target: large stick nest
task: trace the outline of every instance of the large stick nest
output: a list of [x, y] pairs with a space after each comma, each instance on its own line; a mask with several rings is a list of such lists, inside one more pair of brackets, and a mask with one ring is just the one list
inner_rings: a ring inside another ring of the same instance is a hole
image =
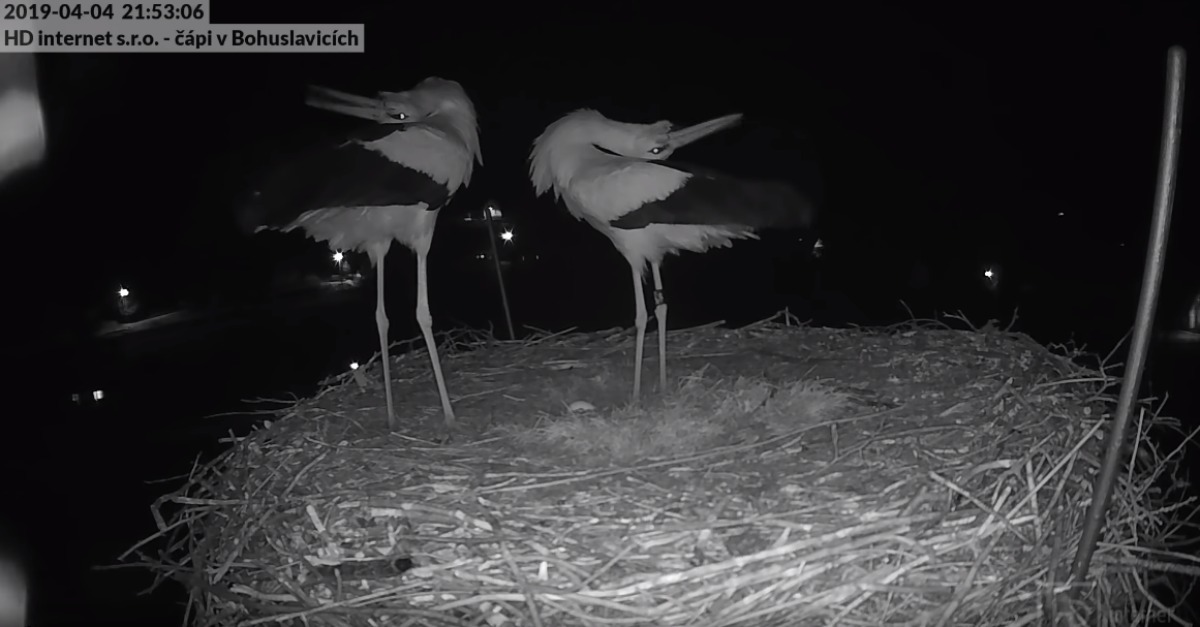
[[[375, 365], [339, 377], [315, 397], [295, 404], [192, 473], [182, 488], [160, 500], [154, 512], [161, 531], [126, 554], [190, 590], [192, 622], [199, 625], [703, 625], [1129, 625], [1148, 618], [1180, 618], [1149, 590], [1165, 575], [1196, 575], [1200, 560], [1171, 550], [1170, 541], [1197, 506], [1178, 497], [1180, 448], [1161, 450], [1147, 434], [1171, 423], [1142, 405], [1086, 585], [1072, 599], [1070, 574], [1112, 412], [1114, 378], [1017, 334], [913, 324], [878, 331], [807, 328], [785, 318], [735, 330], [706, 326], [669, 334], [671, 390], [647, 392], [641, 406], [630, 406], [632, 338], [628, 331], [547, 335], [523, 343], [461, 338], [444, 344], [443, 361], [463, 426], [447, 439], [424, 350], [414, 350], [394, 360], [402, 432], [387, 433]], [[645, 380], [656, 381], [658, 360], [649, 358]]]

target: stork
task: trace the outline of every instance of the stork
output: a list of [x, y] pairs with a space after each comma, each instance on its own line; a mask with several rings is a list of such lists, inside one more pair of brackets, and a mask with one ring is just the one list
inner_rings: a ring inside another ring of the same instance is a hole
[[728, 115], [678, 130], [668, 120], [645, 125], [614, 121], [589, 108], [572, 112], [549, 125], [533, 143], [529, 172], [537, 197], [552, 189], [574, 217], [583, 220], [609, 238], [631, 266], [636, 306], [636, 337], [633, 399], [639, 399], [647, 313], [643, 288], [647, 261], [652, 272], [659, 333], [659, 390], [666, 390], [666, 305], [660, 267], [665, 255], [684, 251], [703, 252], [711, 248], [731, 246], [733, 239], [758, 239], [756, 230], [775, 227], [808, 227], [816, 213], [810, 201], [786, 183], [745, 180], [667, 159], [675, 150], [741, 122], [741, 114]]
[[365, 251], [377, 273], [376, 313], [389, 426], [394, 429], [396, 419], [391, 386], [387, 315], [384, 302], [384, 259], [395, 239], [415, 252], [417, 259], [417, 320], [427, 347], [447, 426], [453, 426], [455, 420], [433, 335], [428, 299], [427, 258], [439, 212], [470, 180], [476, 162], [482, 163], [475, 109], [460, 83], [431, 76], [405, 92], [379, 92], [376, 99], [310, 86], [306, 105], [371, 121], [336, 141], [303, 153], [263, 181], [242, 214], [242, 226], [255, 232], [267, 229], [290, 231], [299, 228], [314, 240], [326, 242], [332, 249]]

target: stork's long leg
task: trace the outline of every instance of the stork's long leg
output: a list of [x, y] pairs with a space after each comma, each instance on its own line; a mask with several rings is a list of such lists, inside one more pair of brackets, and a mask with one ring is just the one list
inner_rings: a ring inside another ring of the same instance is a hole
[[416, 317], [426, 343], [433, 369], [444, 413], [445, 422], [448, 427], [453, 426], [455, 422], [455, 416], [450, 401], [432, 331], [432, 317], [429, 309], [427, 277], [427, 251], [417, 251], [418, 288]]
[[636, 336], [635, 361], [633, 400], [636, 403], [640, 397], [641, 375], [644, 350], [644, 338], [648, 317], [645, 302], [641, 268], [634, 266], [632, 270], [632, 274], [635, 297], [635, 314]]
[[392, 381], [390, 375], [390, 363], [388, 333], [389, 327], [389, 321], [386, 314], [385, 304], [384, 261], [386, 253], [375, 258], [377, 274], [377, 304], [375, 316], [379, 335], [381, 351], [381, 358], [387, 410], [387, 417], [389, 429], [396, 429], [396, 422], [392, 390]]
[[658, 341], [659, 349], [660, 393], [665, 393], [667, 386], [666, 331], [666, 320], [667, 306], [664, 295], [659, 262], [652, 262], [651, 266], [655, 288], [654, 295], [656, 306], [656, 316], [658, 323], [659, 334]]

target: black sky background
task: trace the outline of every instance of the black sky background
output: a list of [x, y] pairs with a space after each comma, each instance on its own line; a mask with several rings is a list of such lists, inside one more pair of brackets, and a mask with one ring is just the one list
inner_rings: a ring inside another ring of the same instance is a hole
[[479, 8], [468, 5], [346, 2], [310, 7], [217, 1], [212, 14], [220, 22], [365, 22], [365, 55], [42, 55], [39, 64], [52, 141], [48, 165], [4, 190], [13, 258], [40, 278], [25, 283], [26, 302], [46, 304], [45, 326], [66, 326], [122, 269], [133, 268], [157, 290], [184, 292], [227, 280], [273, 254], [235, 231], [233, 205], [272, 151], [302, 139], [305, 130], [327, 122], [301, 106], [305, 82], [364, 92], [404, 89], [430, 74], [462, 81], [479, 109], [485, 166], [446, 214], [466, 211], [492, 197], [546, 245], [593, 246], [600, 240], [546, 199], [535, 200], [525, 172], [529, 145], [547, 124], [571, 109], [588, 106], [626, 121], [692, 123], [734, 111], [746, 113], [746, 125], [688, 149], [687, 157], [736, 172], [789, 179], [822, 198], [819, 230], [845, 283], [865, 289], [898, 279], [880, 271], [918, 259], [940, 269], [989, 256], [1053, 279], [1136, 293], [1151, 206], [1161, 123], [1166, 49], [1172, 44], [1185, 44], [1193, 58], [1168, 281], [1195, 274], [1198, 226], [1196, 70], [1200, 27], [1196, 2], [1112, 4], [1072, 10], [994, 9], [979, 4], [950, 13], [868, 2], [821, 8], [740, 4], [742, 14], [691, 4], [604, 3], [548, 9], [536, 3]]

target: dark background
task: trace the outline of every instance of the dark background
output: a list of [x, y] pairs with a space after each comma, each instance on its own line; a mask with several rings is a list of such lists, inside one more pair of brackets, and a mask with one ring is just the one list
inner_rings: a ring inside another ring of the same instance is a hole
[[[108, 290], [113, 272], [130, 267], [155, 292], [205, 291], [240, 280], [272, 250], [235, 233], [231, 202], [279, 140], [293, 141], [315, 118], [299, 104], [306, 81], [354, 90], [402, 89], [431, 74], [464, 83], [479, 108], [486, 167], [447, 213], [475, 208], [491, 197], [522, 222], [532, 244], [571, 251], [571, 265], [601, 263], [621, 272], [606, 244], [545, 199], [534, 200], [525, 172], [529, 143], [547, 123], [576, 106], [594, 106], [619, 119], [689, 123], [735, 110], [747, 114], [747, 125], [689, 149], [687, 157], [741, 172], [790, 178], [823, 199], [820, 232], [830, 258], [823, 283], [864, 303], [895, 301], [907, 291], [912, 263], [921, 261], [945, 296], [930, 303], [952, 307], [964, 298], [956, 283], [976, 276], [981, 262], [1003, 263], [1008, 280], [1059, 295], [1066, 289], [1127, 303], [1137, 275], [1149, 217], [1161, 117], [1165, 50], [1169, 44], [1196, 40], [1196, 8], [1183, 2], [1065, 11], [919, 12], [868, 5], [842, 11], [795, 9], [731, 15], [617, 4], [594, 10], [478, 9], [448, 13], [357, 3], [236, 13], [224, 2], [213, 8], [217, 21], [368, 22], [366, 55], [43, 55], [43, 91], [50, 106], [51, 158], [40, 198], [13, 200], [12, 253], [48, 279], [24, 286], [24, 298], [50, 306], [54, 328], [67, 323], [86, 288]], [[1174, 231], [1196, 232], [1195, 189], [1179, 189]], [[1175, 245], [1168, 269], [1168, 286], [1187, 283], [1189, 245]], [[685, 259], [670, 273], [672, 284], [711, 270], [702, 259]], [[1054, 307], [1064, 320], [1095, 309], [1091, 303], [1065, 298]], [[1181, 162], [1181, 181], [1196, 168], [1186, 147]], [[1111, 312], [1128, 323], [1132, 309]]]
[[[1182, 43], [1193, 56], [1177, 197], [1158, 328], [1175, 326], [1199, 287], [1197, 256], [1196, 64], [1199, 2], [1092, 4], [1086, 8], [915, 10], [878, 2], [829, 7], [623, 3], [561, 7], [342, 2], [305, 8], [282, 3], [217, 2], [216, 22], [367, 23], [366, 54], [41, 55], [38, 62], [51, 142], [47, 164], [0, 189], [8, 247], [13, 401], [6, 417], [8, 460], [21, 460], [7, 506], [29, 536], [37, 562], [40, 616], [66, 621], [112, 615], [112, 624], [134, 624], [128, 578], [81, 573], [84, 565], [106, 561], [151, 529], [145, 506], [166, 488], [142, 482], [180, 471], [225, 428], [245, 428], [248, 418], [196, 422], [204, 414], [238, 409], [238, 398], [309, 392], [318, 380], [375, 351], [372, 285], [346, 303], [300, 304], [274, 295], [271, 277], [326, 263], [328, 251], [298, 235], [244, 237], [235, 228], [236, 203], [262, 172], [331, 121], [301, 105], [307, 82], [358, 92], [406, 89], [431, 74], [461, 81], [478, 108], [485, 165], [442, 216], [431, 259], [431, 299], [436, 327], [503, 325], [490, 266], [469, 263], [487, 242], [454, 219], [494, 201], [517, 233], [509, 254], [535, 259], [508, 271], [516, 324], [545, 328], [629, 326], [633, 316], [627, 266], [607, 241], [547, 198], [535, 199], [526, 174], [529, 145], [547, 124], [572, 109], [587, 106], [624, 121], [691, 123], [740, 110], [744, 125], [683, 150], [679, 156], [738, 173], [789, 180], [821, 201], [815, 232], [778, 234], [703, 255], [685, 254], [663, 265], [673, 329], [721, 319], [736, 323], [761, 319], [784, 307], [819, 324], [881, 324], [961, 310], [977, 323], [1020, 315], [1016, 327], [1047, 343], [1078, 339], [1105, 353], [1132, 326], [1150, 219], [1162, 119], [1166, 49]], [[98, 342], [91, 334], [108, 318], [115, 286], [124, 284], [156, 308], [259, 307], [252, 312], [175, 331]], [[1178, 398], [1172, 412], [1194, 421], [1194, 361], [1156, 348], [1148, 391]], [[412, 257], [397, 247], [387, 261], [392, 340], [413, 336]], [[110, 400], [82, 412], [64, 399], [101, 388]], [[1000, 271], [999, 288], [989, 290], [981, 275], [986, 266]], [[816, 236], [824, 245], [819, 260], [810, 253]]]

